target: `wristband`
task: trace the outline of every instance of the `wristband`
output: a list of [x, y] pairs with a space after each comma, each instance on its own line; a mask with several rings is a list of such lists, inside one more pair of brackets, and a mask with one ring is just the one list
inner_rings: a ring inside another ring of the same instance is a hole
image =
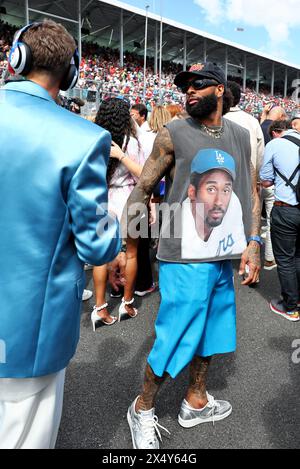
[[261, 245], [263, 244], [262, 240], [260, 236], [250, 236], [247, 241], [248, 241], [248, 245], [251, 241], [254, 241]]

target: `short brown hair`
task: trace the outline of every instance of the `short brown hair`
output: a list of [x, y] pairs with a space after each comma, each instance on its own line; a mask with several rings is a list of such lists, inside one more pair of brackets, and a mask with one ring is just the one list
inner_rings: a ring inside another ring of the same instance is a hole
[[274, 138], [273, 133], [274, 132], [283, 132], [289, 129], [290, 127], [289, 122], [284, 120], [276, 120], [278, 121], [273, 121], [271, 125], [269, 126], [268, 131], [270, 138], [272, 139]]
[[57, 23], [51, 20], [44, 20], [43, 22], [35, 24], [27, 31], [24, 34], [22, 38], [26, 44], [30, 47], [33, 57], [33, 62], [32, 71], [47, 71], [50, 75], [55, 75], [60, 79], [64, 76], [70, 64], [71, 59], [76, 49], [76, 44], [74, 39], [68, 32], [63, 25]]

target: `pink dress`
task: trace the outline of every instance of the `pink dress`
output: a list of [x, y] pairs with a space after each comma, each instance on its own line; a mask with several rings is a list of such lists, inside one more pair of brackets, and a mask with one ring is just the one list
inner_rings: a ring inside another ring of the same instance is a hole
[[[122, 215], [123, 210], [128, 199], [138, 180], [138, 178], [132, 175], [123, 163], [121, 162], [118, 166], [110, 182], [108, 196], [109, 210], [117, 215], [118, 220], [120, 220]], [[142, 147], [139, 149], [138, 141], [134, 137], [130, 137], [127, 149], [125, 153], [130, 159], [143, 166], [145, 162], [144, 152]]]

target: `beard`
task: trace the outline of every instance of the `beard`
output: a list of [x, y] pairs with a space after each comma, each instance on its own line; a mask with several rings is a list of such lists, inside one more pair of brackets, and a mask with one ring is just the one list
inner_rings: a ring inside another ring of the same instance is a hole
[[218, 99], [215, 95], [214, 93], [199, 99], [198, 103], [191, 106], [187, 101], [186, 106], [186, 110], [191, 117], [197, 119], [204, 119], [208, 117], [213, 113], [217, 111], [218, 103]]
[[[210, 211], [209, 211], [207, 216], [205, 222], [210, 228], [215, 228], [221, 225], [226, 214], [227, 210], [218, 209], [214, 209]], [[216, 211], [222, 215], [218, 220], [214, 219], [211, 215], [212, 213], [216, 212]]]

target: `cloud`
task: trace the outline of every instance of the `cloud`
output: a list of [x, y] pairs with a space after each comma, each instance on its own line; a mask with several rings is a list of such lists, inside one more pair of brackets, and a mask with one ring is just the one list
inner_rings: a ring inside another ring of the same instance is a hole
[[222, 22], [223, 18], [223, 12], [222, 12], [224, 1], [222, 0], [209, 0], [209, 2], [206, 0], [194, 0], [194, 4], [195, 3], [202, 8], [205, 12], [206, 19], [210, 22], [214, 24], [218, 24]]
[[288, 43], [291, 29], [300, 26], [300, 1], [296, 0], [270, 0], [194, 0], [194, 3], [201, 7], [204, 11], [206, 19], [213, 24], [220, 24], [230, 21], [236, 23], [240, 23], [254, 27], [261, 27], [265, 28], [269, 36], [271, 43], [275, 49], [279, 44]]

